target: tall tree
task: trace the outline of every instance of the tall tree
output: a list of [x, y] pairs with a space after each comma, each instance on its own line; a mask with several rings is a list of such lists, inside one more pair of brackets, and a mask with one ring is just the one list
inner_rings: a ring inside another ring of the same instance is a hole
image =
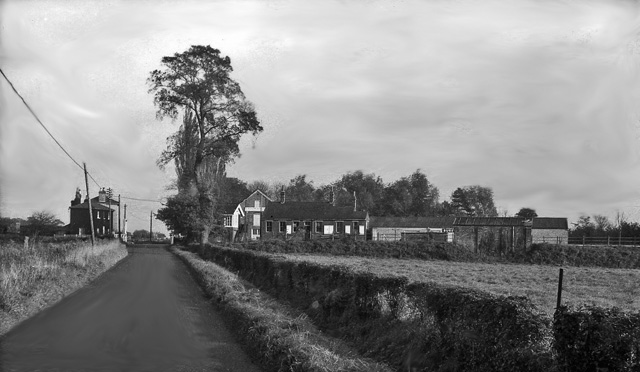
[[515, 214], [515, 216], [529, 219], [531, 218], [538, 217], [537, 213], [535, 210], [535, 209], [524, 207], [520, 209], [518, 213]]
[[493, 192], [491, 188], [477, 185], [473, 185], [455, 189], [451, 196], [451, 205], [458, 215], [462, 215], [480, 217], [494, 217], [498, 215], [493, 198]]
[[26, 229], [29, 234], [37, 235], [46, 235], [53, 234], [55, 228], [63, 225], [63, 222], [58, 219], [53, 213], [46, 211], [39, 211], [34, 213], [27, 218], [27, 225]]
[[239, 155], [238, 143], [242, 135], [249, 133], [257, 135], [262, 129], [252, 104], [247, 100], [238, 83], [230, 77], [232, 70], [230, 58], [221, 56], [220, 51], [209, 46], [198, 45], [190, 48], [185, 52], [163, 57], [161, 61], [162, 69], [152, 71], [148, 79], [149, 93], [153, 94], [158, 118], [170, 117], [175, 120], [180, 112], [184, 113], [183, 127], [173, 137], [168, 138], [168, 147], [159, 160], [159, 165], [163, 166], [173, 160], [180, 164], [184, 179], [179, 181], [179, 185], [198, 198], [201, 244], [207, 243], [210, 230], [218, 218], [216, 207], [220, 192], [219, 181], [224, 175], [224, 166]]
[[335, 184], [336, 188], [336, 205], [351, 206], [355, 203], [358, 210], [366, 210], [373, 214], [378, 214], [377, 207], [382, 199], [384, 190], [384, 184], [381, 178], [372, 173], [370, 174], [365, 174], [360, 170], [344, 174]]
[[313, 185], [313, 181], [306, 181], [306, 175], [302, 174], [304, 175], [299, 175], [294, 178], [290, 180], [289, 184], [285, 188], [286, 201], [313, 201], [315, 188]]

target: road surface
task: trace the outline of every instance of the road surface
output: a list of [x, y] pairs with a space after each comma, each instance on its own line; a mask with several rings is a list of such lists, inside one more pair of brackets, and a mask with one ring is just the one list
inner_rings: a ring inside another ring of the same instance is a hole
[[208, 302], [182, 262], [162, 247], [131, 247], [129, 256], [90, 285], [76, 292], [59, 303], [18, 325], [0, 340], [0, 371], [223, 371], [260, 371], [242, 350], [215, 310]]

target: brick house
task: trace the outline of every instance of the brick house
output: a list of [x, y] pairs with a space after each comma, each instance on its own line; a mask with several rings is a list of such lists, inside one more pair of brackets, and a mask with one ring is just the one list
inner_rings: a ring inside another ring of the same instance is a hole
[[263, 239], [273, 238], [280, 239], [295, 239], [300, 240], [348, 238], [358, 240], [365, 240], [369, 217], [367, 211], [356, 211], [354, 207], [336, 207], [332, 203], [322, 202], [285, 202], [284, 192], [281, 192], [281, 201], [269, 203], [263, 213], [263, 222], [261, 226], [261, 235]]
[[381, 217], [371, 216], [368, 227], [369, 236], [371, 240], [381, 240], [390, 241], [407, 240], [413, 237], [428, 237], [433, 240], [452, 242], [454, 238], [454, 217]]
[[[109, 200], [104, 189], [100, 191], [98, 196], [91, 199], [91, 206], [92, 210], [95, 235], [100, 236], [110, 236], [113, 234], [114, 220], [114, 211], [113, 206], [117, 207], [118, 203], [117, 200]], [[89, 207], [88, 200], [81, 202], [80, 190], [77, 188], [75, 199], [71, 201], [71, 206], [69, 207], [70, 221], [67, 232], [71, 234], [84, 235], [91, 235], [91, 222], [89, 216]], [[109, 208], [109, 201], [111, 202], [112, 208]]]
[[259, 239], [261, 235], [261, 217], [267, 204], [272, 201], [265, 193], [260, 190], [256, 190], [243, 200], [236, 204], [228, 204], [222, 206], [222, 212], [223, 224], [228, 233], [227, 238], [233, 241], [239, 240], [242, 241]]

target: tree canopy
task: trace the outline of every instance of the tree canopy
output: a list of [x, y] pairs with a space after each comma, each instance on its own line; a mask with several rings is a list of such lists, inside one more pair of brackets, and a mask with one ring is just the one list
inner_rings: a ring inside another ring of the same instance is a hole
[[158, 118], [168, 117], [175, 120], [182, 112], [183, 122], [179, 130], [167, 139], [168, 145], [158, 160], [158, 165], [162, 167], [174, 160], [176, 165], [178, 193], [186, 193], [197, 198], [197, 218], [191, 220], [199, 224], [190, 228], [200, 230], [203, 243], [207, 241], [209, 232], [219, 215], [217, 207], [222, 200], [222, 196], [225, 191], [222, 184], [226, 176], [226, 165], [240, 155], [238, 143], [243, 133], [256, 135], [263, 130], [251, 102], [247, 100], [239, 85], [230, 75], [233, 70], [229, 56], [222, 56], [219, 50], [208, 46], [195, 45], [186, 51], [161, 58], [162, 69], [153, 70], [148, 78], [149, 92], [153, 94]]
[[524, 207], [523, 206], [515, 215], [515, 216], [525, 218], [531, 218], [538, 217], [538, 215], [535, 209]]

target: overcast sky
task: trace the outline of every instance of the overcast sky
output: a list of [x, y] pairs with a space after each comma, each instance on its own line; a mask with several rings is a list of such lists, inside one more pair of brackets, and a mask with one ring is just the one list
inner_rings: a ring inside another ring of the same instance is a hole
[[[155, 164], [167, 138], [180, 124], [157, 120], [146, 80], [150, 71], [160, 67], [160, 59], [198, 44], [210, 45], [231, 58], [235, 78], [256, 107], [265, 132], [242, 141], [242, 156], [229, 169], [229, 175], [245, 180], [286, 181], [303, 173], [317, 186], [331, 182], [346, 172], [359, 170], [381, 176], [388, 183], [420, 168], [439, 189], [444, 201], [456, 187], [475, 184], [493, 188], [496, 205], [512, 215], [522, 207], [535, 208], [541, 216], [567, 217], [573, 222], [581, 213], [614, 215], [619, 209], [632, 220], [640, 220], [640, 75], [640, 9], [637, 2], [625, 1], [465, 0], [425, 1], [21, 1], [0, 1], [0, 66], [49, 129], [76, 160], [85, 162], [98, 183], [128, 197], [158, 199], [171, 193], [164, 189], [175, 175], [172, 169], [161, 171]], [[54, 144], [2, 78], [0, 82], [0, 203], [2, 215], [25, 218], [36, 210], [50, 210], [68, 224], [68, 207], [76, 187], [84, 187], [83, 172]], [[128, 200], [130, 228], [148, 228], [148, 215], [161, 205]], [[94, 196], [98, 186], [90, 183]]]

